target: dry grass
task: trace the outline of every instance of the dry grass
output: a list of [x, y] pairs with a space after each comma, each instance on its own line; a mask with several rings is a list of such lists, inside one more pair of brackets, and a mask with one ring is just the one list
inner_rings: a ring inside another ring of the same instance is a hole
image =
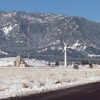
[[4, 89], [0, 89], [0, 91], [4, 91], [8, 89], [9, 88], [2, 88]]
[[39, 85], [39, 87], [41, 87], [45, 85], [43, 82], [40, 82]]
[[22, 86], [24, 88], [28, 88], [29, 86], [25, 83], [23, 83]]
[[62, 82], [59, 80], [54, 82], [56, 84], [58, 84]]

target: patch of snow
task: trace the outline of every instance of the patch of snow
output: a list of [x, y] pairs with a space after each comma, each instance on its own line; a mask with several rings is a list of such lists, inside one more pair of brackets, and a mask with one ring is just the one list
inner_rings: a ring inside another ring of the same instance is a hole
[[43, 52], [49, 49], [47, 48], [45, 48], [38, 51], [39, 52]]
[[23, 43], [25, 41], [17, 41], [19, 40], [15, 41], [17, 43]]
[[87, 47], [88, 46], [83, 46], [83, 50], [85, 50]]
[[8, 53], [3, 51], [0, 51], [1, 54], [8, 55]]
[[11, 17], [13, 15], [10, 13], [6, 13], [8, 14], [3, 14], [4, 17]]
[[82, 44], [78, 43], [78, 39], [77, 41], [74, 45], [74, 47], [80, 46]]
[[0, 58], [0, 66], [3, 66], [12, 65], [12, 61], [16, 60], [15, 59], [15, 57], [9, 57], [7, 58]]
[[49, 44], [48, 46], [60, 44], [61, 41], [60, 40], [56, 40], [56, 41]]
[[[29, 64], [31, 66], [44, 66], [48, 63], [47, 62], [42, 60], [30, 59], [28, 60], [27, 58], [23, 58], [27, 64]], [[16, 60], [16, 58], [14, 57], [10, 57], [6, 58], [1, 58], [0, 61], [0, 66], [4, 66], [4, 67], [8, 65], [12, 65], [12, 62]]]
[[88, 52], [88, 56], [91, 57], [100, 57], [100, 55], [93, 54], [89, 54]]
[[3, 27], [3, 29], [1, 29], [7, 36], [9, 32], [10, 34], [10, 32], [13, 28], [17, 26], [17, 24], [16, 24], [13, 26]]
[[57, 48], [55, 46], [51, 46], [50, 48], [51, 50], [55, 50]]
[[83, 45], [78, 42], [78, 39], [75, 44], [71, 45], [68, 47], [66, 48], [76, 49], [74, 50], [83, 51], [88, 47], [84, 44], [85, 45]]
[[60, 43], [60, 40], [57, 40], [51, 44], [56, 45]]
[[12, 15], [15, 16], [17, 12], [9, 12], [11, 13], [3, 14], [4, 15], [2, 16], [7, 18], [8, 17], [12, 17]]
[[59, 17], [59, 19], [64, 19], [66, 17]]
[[78, 27], [80, 26], [76, 25], [77, 28], [80, 28]]
[[63, 50], [63, 48], [61, 46], [57, 46], [57, 50]]
[[9, 26], [10, 27], [5, 27], [2, 29], [6, 35], [11, 31], [13, 27]]

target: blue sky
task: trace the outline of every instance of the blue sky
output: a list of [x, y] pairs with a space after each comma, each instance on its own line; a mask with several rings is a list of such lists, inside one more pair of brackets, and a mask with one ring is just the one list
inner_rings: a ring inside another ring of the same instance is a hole
[[63, 14], [69, 16], [80, 16], [92, 21], [99, 22], [100, 22], [100, 0], [0, 0], [0, 10], [7, 11], [7, 12], [15, 10], [16, 11], [33, 12], [31, 13], [36, 12], [41, 13], [45, 13], [49, 12], [47, 13]]

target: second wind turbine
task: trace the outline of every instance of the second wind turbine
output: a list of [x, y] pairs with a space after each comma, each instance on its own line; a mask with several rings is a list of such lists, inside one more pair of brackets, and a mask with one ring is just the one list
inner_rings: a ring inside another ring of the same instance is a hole
[[63, 49], [64, 55], [64, 65], [66, 68], [67, 64], [67, 43], [63, 41], [64, 47], [64, 51]]

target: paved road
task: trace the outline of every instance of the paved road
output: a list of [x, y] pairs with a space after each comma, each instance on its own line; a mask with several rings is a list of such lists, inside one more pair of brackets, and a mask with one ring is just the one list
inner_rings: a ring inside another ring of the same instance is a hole
[[29, 96], [17, 98], [13, 98], [5, 99], [6, 100], [100, 100], [100, 82], [98, 82], [94, 83], [85, 85], [78, 86], [70, 88], [58, 90], [56, 91], [52, 91], [44, 93], [31, 95]]

